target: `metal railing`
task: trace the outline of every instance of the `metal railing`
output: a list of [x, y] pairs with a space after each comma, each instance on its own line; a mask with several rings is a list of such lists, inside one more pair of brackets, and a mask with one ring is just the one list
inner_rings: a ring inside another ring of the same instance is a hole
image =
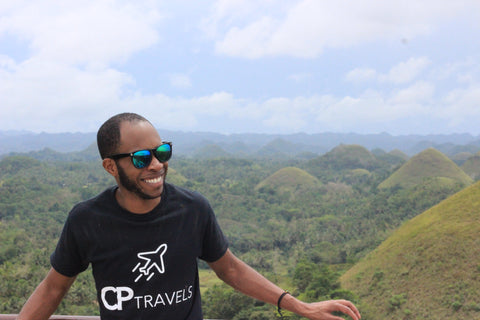
[[[85, 316], [65, 315], [53, 315], [48, 319], [53, 320], [100, 320], [100, 316]], [[17, 316], [17, 314], [0, 314], [0, 320], [15, 320]], [[215, 320], [216, 319], [209, 319], [211, 320]], [[206, 320], [210, 320], [208, 319], [203, 319]], [[218, 319], [216, 320], [221, 320], [222, 319]]]
[[[51, 320], [100, 320], [100, 316], [78, 316], [58, 315], [54, 315], [49, 318]], [[0, 314], [0, 320], [12, 320], [16, 319], [17, 315], [18, 314]]]

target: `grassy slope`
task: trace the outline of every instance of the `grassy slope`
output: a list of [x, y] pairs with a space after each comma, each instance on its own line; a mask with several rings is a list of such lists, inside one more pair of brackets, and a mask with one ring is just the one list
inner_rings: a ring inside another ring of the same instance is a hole
[[390, 150], [389, 154], [397, 157], [401, 158], [406, 161], [409, 159], [408, 155], [406, 154], [402, 151], [398, 149], [395, 149], [391, 151]]
[[461, 167], [465, 173], [466, 172], [473, 180], [480, 178], [480, 152], [467, 159], [465, 162]]
[[257, 190], [263, 187], [269, 187], [277, 189], [278, 192], [293, 192], [291, 193], [299, 192], [320, 186], [319, 180], [305, 171], [301, 169], [294, 167], [287, 167], [279, 170], [258, 184], [255, 188]]
[[449, 181], [452, 183], [458, 182], [468, 186], [474, 181], [450, 159], [440, 152], [432, 148], [429, 148], [413, 157], [387, 179], [379, 185], [379, 188], [388, 188], [397, 185], [408, 188], [422, 183], [425, 178], [444, 178], [440, 180], [447, 183]]
[[363, 311], [369, 320], [376, 319], [480, 319], [480, 183], [476, 183], [447, 199], [406, 223], [363, 260], [342, 276], [341, 281], [344, 287], [356, 293], [360, 298]]
[[335, 169], [355, 169], [359, 168], [370, 169], [377, 166], [377, 160], [373, 154], [364, 147], [359, 145], [343, 145], [343, 144], [336, 147], [327, 153], [317, 158], [310, 161], [310, 165], [314, 167], [318, 165]]

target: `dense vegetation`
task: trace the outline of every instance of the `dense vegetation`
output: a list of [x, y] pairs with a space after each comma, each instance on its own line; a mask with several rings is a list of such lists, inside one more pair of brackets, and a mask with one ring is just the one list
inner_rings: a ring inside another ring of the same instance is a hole
[[[419, 184], [406, 188], [396, 185], [390, 188], [377, 187], [406, 161], [402, 156], [377, 151], [372, 153], [360, 146], [339, 146], [325, 155], [294, 160], [278, 160], [283, 157], [250, 159], [231, 158], [199, 159], [176, 157], [170, 161], [169, 181], [201, 192], [209, 199], [230, 242], [232, 251], [272, 280], [302, 299], [309, 301], [328, 298], [347, 298], [356, 301], [356, 295], [340, 286], [339, 278], [349, 267], [375, 248], [398, 226], [466, 186], [460, 182], [444, 184], [427, 177]], [[0, 160], [0, 305], [0, 313], [17, 313], [27, 298], [49, 268], [49, 256], [53, 249], [67, 214], [74, 203], [89, 198], [114, 183], [95, 159], [93, 147], [83, 153], [59, 154], [49, 150], [28, 154], [16, 154]], [[221, 284], [215, 282], [207, 288], [202, 288], [205, 318], [244, 319], [276, 319], [275, 308], [242, 296]], [[63, 314], [98, 315], [94, 288], [90, 274], [86, 272], [79, 277], [56, 313]]]
[[[341, 277], [344, 287], [354, 289], [361, 299], [363, 314], [373, 320], [385, 319], [387, 313], [389, 319], [480, 319], [480, 281], [480, 242], [478, 238], [480, 231], [480, 183], [476, 183], [445, 200], [402, 225], [398, 230], [371, 253]], [[381, 296], [386, 299], [377, 299]]]

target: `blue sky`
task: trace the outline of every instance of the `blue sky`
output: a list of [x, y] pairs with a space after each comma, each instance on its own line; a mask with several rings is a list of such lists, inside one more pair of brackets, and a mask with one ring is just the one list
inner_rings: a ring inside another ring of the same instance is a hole
[[300, 0], [222, 0], [132, 1], [98, 0], [71, 1], [3, 0], [0, 4], [0, 130], [28, 130], [36, 132], [95, 132], [108, 117], [120, 112], [137, 112], [149, 118], [157, 127], [172, 130], [230, 133], [255, 132], [259, 133], [332, 132], [410, 134], [465, 133], [480, 135], [480, 0], [383, 1], [379, 0], [346, 1]]

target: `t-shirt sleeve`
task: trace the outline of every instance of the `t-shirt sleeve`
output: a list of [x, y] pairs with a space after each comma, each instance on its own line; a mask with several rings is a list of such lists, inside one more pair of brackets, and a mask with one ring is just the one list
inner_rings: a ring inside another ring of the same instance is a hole
[[228, 242], [221, 229], [216, 218], [212, 208], [207, 201], [207, 209], [208, 213], [206, 226], [203, 238], [202, 250], [202, 254], [200, 258], [208, 262], [213, 262], [219, 259], [224, 255], [228, 248]]
[[51, 265], [56, 271], [65, 276], [72, 277], [87, 269], [89, 263], [85, 257], [85, 254], [81, 252], [79, 243], [78, 234], [77, 236], [72, 228], [76, 225], [72, 220], [72, 214], [70, 214], [64, 226], [60, 237], [56, 247], [50, 258]]

